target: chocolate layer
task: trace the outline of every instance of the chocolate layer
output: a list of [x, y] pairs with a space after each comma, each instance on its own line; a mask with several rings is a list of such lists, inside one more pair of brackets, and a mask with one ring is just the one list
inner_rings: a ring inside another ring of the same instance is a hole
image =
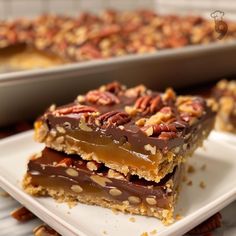
[[172, 203], [174, 194], [176, 194], [176, 189], [178, 185], [181, 169], [181, 167], [176, 168], [173, 173], [168, 174], [167, 176], [158, 183], [141, 179], [136, 176], [125, 176], [119, 173], [109, 169], [103, 165], [95, 162], [90, 162], [82, 160], [76, 155], [68, 155], [46, 148], [41, 153], [39, 157], [35, 157], [30, 160], [28, 164], [28, 169], [27, 173], [31, 176], [31, 184], [36, 187], [40, 186], [55, 189], [64, 189], [64, 190], [72, 193], [87, 194], [91, 195], [105, 197], [119, 202], [128, 201], [132, 204], [137, 205], [149, 205], [160, 208], [169, 209]]
[[[204, 99], [200, 97], [177, 97], [168, 90], [164, 93], [152, 92], [144, 87], [138, 86], [136, 88], [126, 89], [118, 83], [112, 83], [95, 90], [88, 92], [85, 96], [81, 96], [75, 102], [65, 106], [59, 107], [54, 111], [45, 113], [40, 119], [47, 124], [50, 130], [55, 129], [59, 126], [63, 128], [68, 135], [76, 139], [93, 143], [96, 137], [101, 137], [106, 143], [110, 140], [121, 145], [129, 143], [131, 150], [144, 154], [148, 153], [144, 145], [149, 145], [165, 152], [188, 142], [191, 138], [189, 134], [194, 135], [198, 126], [208, 120], [214, 120], [214, 114], [206, 104]], [[76, 131], [82, 131], [80, 134]]]

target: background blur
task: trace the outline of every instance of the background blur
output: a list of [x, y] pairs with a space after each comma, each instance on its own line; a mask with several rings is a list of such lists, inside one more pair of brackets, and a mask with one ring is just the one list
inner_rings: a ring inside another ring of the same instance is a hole
[[210, 13], [217, 9], [228, 13], [224, 16], [228, 18], [236, 19], [236, 0], [0, 0], [0, 19], [7, 19], [15, 17], [29, 16], [33, 16], [38, 14], [47, 12], [72, 14], [77, 14], [80, 12], [88, 10], [94, 12], [98, 12], [106, 8], [114, 8], [120, 10], [129, 10], [137, 8], [158, 9], [158, 12], [163, 13], [179, 13], [183, 14], [190, 13], [197, 13], [209, 17]]

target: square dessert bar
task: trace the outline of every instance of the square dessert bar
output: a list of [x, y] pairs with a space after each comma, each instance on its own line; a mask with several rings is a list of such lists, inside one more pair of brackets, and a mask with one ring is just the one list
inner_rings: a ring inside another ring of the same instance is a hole
[[86, 161], [82, 159], [77, 155], [69, 155], [47, 148], [45, 148], [42, 152], [33, 156], [29, 162], [26, 176], [23, 184], [26, 191], [32, 195], [41, 196], [50, 196], [60, 201], [64, 201], [72, 204], [78, 201], [83, 203], [99, 205], [104, 207], [131, 213], [156, 217], [162, 220], [166, 223], [172, 222], [174, 207], [178, 190], [178, 186], [181, 178], [182, 166], [176, 167], [173, 172], [169, 174], [158, 183], [141, 179], [137, 176], [125, 175], [108, 168], [104, 164], [93, 161]]
[[219, 81], [213, 91], [213, 96], [216, 100], [218, 103], [219, 108], [216, 120], [216, 129], [226, 131], [232, 132], [236, 133], [236, 81], [234, 80], [230, 81], [224, 80]]
[[45, 143], [47, 147], [70, 154], [79, 154], [83, 160], [93, 160], [121, 173], [125, 175], [136, 175], [147, 180], [158, 182], [169, 173], [171, 173], [178, 164], [185, 161], [187, 156], [190, 156], [197, 147], [201, 146], [203, 141], [208, 135], [214, 126], [215, 114], [207, 104], [204, 99], [200, 97], [184, 96], [177, 96], [172, 89], [167, 89], [165, 93], [153, 92], [142, 85], [128, 89], [116, 82], [113, 82], [91, 91], [84, 95], [78, 96], [74, 103], [59, 107], [51, 106], [49, 110], [35, 122], [35, 137], [37, 141]]

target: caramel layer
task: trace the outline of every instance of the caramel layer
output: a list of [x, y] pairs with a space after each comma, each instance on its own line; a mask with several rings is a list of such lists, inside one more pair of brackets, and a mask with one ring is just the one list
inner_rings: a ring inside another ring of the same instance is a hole
[[[174, 172], [166, 176], [161, 182], [157, 183], [140, 179], [136, 176], [126, 177], [119, 173], [115, 172], [110, 173], [111, 170], [100, 164], [96, 171], [91, 171], [88, 167], [88, 162], [81, 159], [76, 155], [68, 155], [45, 148], [42, 154], [42, 156], [36, 159], [34, 157], [28, 164], [28, 173], [31, 178], [31, 184], [36, 187], [39, 186], [55, 190], [62, 189], [73, 195], [76, 194], [87, 195], [109, 199], [122, 203], [122, 202], [127, 201], [132, 205], [150, 207], [150, 206], [159, 208], [170, 209], [173, 204], [173, 198], [176, 193], [176, 189], [178, 185], [181, 168], [177, 168]], [[93, 162], [93, 164], [98, 165], [98, 163]]]

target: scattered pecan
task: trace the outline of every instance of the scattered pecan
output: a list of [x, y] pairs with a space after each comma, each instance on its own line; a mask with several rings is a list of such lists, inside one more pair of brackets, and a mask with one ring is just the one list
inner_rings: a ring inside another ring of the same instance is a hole
[[88, 113], [92, 113], [97, 112], [97, 109], [93, 107], [89, 106], [79, 105], [81, 104], [77, 104], [75, 105], [59, 109], [54, 111], [55, 114], [62, 115], [71, 114]]
[[116, 111], [110, 111], [112, 112], [108, 112], [98, 117], [97, 120], [98, 120], [100, 125], [110, 126], [111, 125], [121, 125], [125, 124], [131, 120], [131, 118], [126, 112]]
[[102, 91], [95, 90], [88, 92], [86, 96], [86, 100], [89, 102], [101, 105], [107, 105], [118, 104], [120, 102], [118, 98], [118, 97], [111, 93], [107, 91]]
[[148, 136], [157, 136], [163, 132], [177, 132], [176, 126], [173, 124], [166, 124], [162, 123], [160, 124], [150, 125], [142, 127], [141, 130], [145, 132]]
[[171, 107], [167, 106], [165, 107], [163, 107], [160, 111], [153, 115], [148, 119], [146, 120], [145, 125], [152, 125], [159, 124], [165, 122], [165, 123], [171, 120], [172, 122], [173, 120], [173, 112]]
[[221, 227], [221, 220], [222, 218], [220, 213], [217, 213], [211, 217], [204, 222], [199, 225], [187, 233], [190, 235], [201, 235], [206, 234], [211, 232], [217, 228]]
[[123, 90], [123, 87], [119, 82], [115, 81], [113, 82], [108, 84], [101, 87], [100, 86], [100, 91], [105, 92], [103, 91], [107, 91], [109, 92], [117, 95], [119, 92]]
[[203, 109], [203, 104], [201, 104], [201, 102], [197, 100], [191, 100], [187, 101], [178, 106], [178, 110], [181, 112], [189, 114], [191, 116], [196, 117], [200, 117], [203, 113], [204, 107]]
[[35, 215], [32, 213], [26, 208], [22, 206], [23, 207], [18, 208], [12, 212], [11, 211], [11, 216], [15, 219], [20, 222], [25, 222], [31, 220], [35, 218]]
[[177, 137], [177, 133], [175, 132], [162, 132], [158, 137], [158, 139], [167, 140], [172, 139]]
[[172, 88], [167, 88], [169, 89], [166, 89], [165, 93], [163, 95], [163, 100], [166, 101], [171, 102], [169, 101], [175, 102], [176, 98], [176, 94]]
[[56, 232], [56, 231], [47, 225], [43, 224], [44, 225], [41, 225], [35, 228], [33, 231], [34, 236], [61, 236], [60, 234]]
[[144, 95], [146, 96], [139, 97], [136, 101], [134, 107], [143, 113], [143, 115], [150, 114], [148, 113], [152, 114], [156, 112], [161, 109], [162, 105], [163, 107], [163, 101], [162, 103], [161, 97], [162, 96], [158, 95], [154, 97], [150, 95]]
[[85, 44], [79, 48], [80, 49], [76, 51], [76, 59], [78, 60], [82, 59], [83, 56], [84, 58], [85, 59], [95, 59], [102, 58], [101, 52], [100, 52], [98, 48], [90, 43], [87, 43]]
[[128, 97], [138, 97], [145, 94], [147, 90], [147, 88], [143, 85], [142, 84], [137, 86], [133, 88], [131, 88], [126, 90], [125, 95]]

